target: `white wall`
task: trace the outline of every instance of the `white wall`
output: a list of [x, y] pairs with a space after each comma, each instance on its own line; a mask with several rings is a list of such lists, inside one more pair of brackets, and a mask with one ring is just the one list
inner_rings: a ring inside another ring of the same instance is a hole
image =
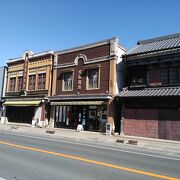
[[122, 56], [125, 52], [125, 50], [120, 47], [118, 47], [117, 55], [118, 55], [117, 63], [116, 68], [116, 79], [117, 77], [116, 86], [116, 94], [120, 93], [118, 92], [121, 91], [124, 85], [124, 65], [122, 60]]
[[36, 107], [38, 106], [35, 107], [35, 112], [34, 119], [32, 121], [32, 125], [35, 126], [39, 126], [40, 121], [41, 117], [41, 115], [42, 107], [38, 107], [40, 106]]

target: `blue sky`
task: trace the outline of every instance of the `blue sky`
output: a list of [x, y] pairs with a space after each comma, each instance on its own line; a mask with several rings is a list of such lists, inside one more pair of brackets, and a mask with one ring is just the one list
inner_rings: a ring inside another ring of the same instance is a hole
[[138, 40], [146, 39], [169, 34], [180, 32], [180, 25], [179, 21], [180, 17], [180, 0], [0, 0], [0, 66], [5, 65], [8, 59], [22, 56], [23, 52], [26, 50], [30, 50], [36, 53], [47, 50], [60, 50], [98, 41], [116, 36], [118, 37], [122, 46], [128, 49], [132, 48], [136, 44]]

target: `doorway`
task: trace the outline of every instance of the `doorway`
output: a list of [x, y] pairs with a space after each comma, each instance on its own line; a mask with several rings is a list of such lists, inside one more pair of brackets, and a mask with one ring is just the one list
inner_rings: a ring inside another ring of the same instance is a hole
[[19, 107], [13, 106], [8, 106], [6, 109], [6, 117], [8, 118], [8, 122], [21, 123], [31, 124], [32, 123], [32, 119], [34, 114], [34, 109], [36, 109], [32, 106], [21, 107], [17, 106]]

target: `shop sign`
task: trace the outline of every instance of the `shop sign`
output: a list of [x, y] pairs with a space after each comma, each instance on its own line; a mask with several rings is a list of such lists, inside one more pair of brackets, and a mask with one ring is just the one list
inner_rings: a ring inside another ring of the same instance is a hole
[[26, 89], [27, 73], [28, 63], [28, 55], [25, 56], [24, 67], [24, 73], [23, 77], [24, 75], [23, 80], [24, 78], [23, 85], [23, 89]]
[[106, 135], [112, 136], [111, 135], [111, 129], [112, 131], [111, 124], [110, 123], [106, 123]]
[[79, 132], [84, 130], [83, 127], [83, 125], [82, 124], [78, 124], [77, 128], [77, 132], [78, 130]]
[[78, 88], [77, 89], [81, 90], [82, 80], [82, 71], [80, 69], [78, 72]]

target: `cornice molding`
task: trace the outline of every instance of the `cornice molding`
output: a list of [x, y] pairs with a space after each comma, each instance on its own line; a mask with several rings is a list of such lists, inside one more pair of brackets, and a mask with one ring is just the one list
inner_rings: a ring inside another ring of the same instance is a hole
[[10, 59], [7, 61], [7, 64], [13, 63], [19, 61], [24, 61], [27, 54], [28, 54], [28, 59], [39, 57], [44, 56], [50, 54], [54, 54], [53, 51], [46, 51], [38, 53], [36, 53], [32, 54], [34, 53], [28, 50], [26, 50], [26, 52], [25, 50], [22, 56], [22, 57]]
[[[85, 65], [90, 64], [98, 63], [101, 62], [105, 61], [109, 61], [113, 59], [116, 59], [116, 61], [118, 57], [116, 55], [112, 55], [110, 56], [105, 56], [98, 58], [89, 59], [85, 61], [84, 62]], [[57, 65], [54, 66], [55, 69], [64, 68], [77, 66], [77, 64], [75, 60], [74, 62], [70, 63], [61, 64]]]

